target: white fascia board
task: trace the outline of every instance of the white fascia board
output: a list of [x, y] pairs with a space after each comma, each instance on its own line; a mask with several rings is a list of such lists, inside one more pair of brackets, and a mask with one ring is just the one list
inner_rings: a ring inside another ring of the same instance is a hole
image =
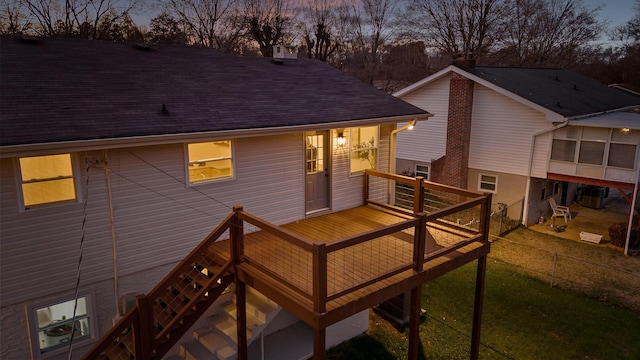
[[407, 122], [413, 119], [419, 120], [425, 120], [434, 115], [429, 113], [380, 118], [342, 121], [336, 122], [285, 127], [248, 129], [176, 134], [104, 139], [73, 141], [5, 146], [0, 149], [0, 158], [7, 158], [72, 152], [101, 150], [143, 146], [149, 146], [202, 141], [235, 139], [249, 137], [278, 135], [318, 130], [367, 126]]
[[547, 121], [554, 123], [559, 123], [567, 120], [564, 116], [539, 105], [511, 92], [492, 83], [464, 70], [459, 67], [451, 65], [442, 70], [426, 78], [404, 88], [393, 94], [395, 97], [401, 97], [426, 85], [444, 76], [450, 72], [454, 72], [488, 88], [513, 100], [538, 111], [544, 114]]
[[401, 98], [402, 96], [420, 88], [425, 85], [430, 83], [448, 74], [452, 69], [457, 67], [450, 65], [449, 66], [427, 77], [404, 88], [399, 90], [391, 95]]

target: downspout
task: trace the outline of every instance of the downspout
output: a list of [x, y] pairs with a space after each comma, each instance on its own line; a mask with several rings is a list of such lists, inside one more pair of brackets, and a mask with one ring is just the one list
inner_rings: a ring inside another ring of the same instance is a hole
[[[392, 130], [390, 134], [390, 147], [389, 170], [390, 173], [395, 174], [396, 172], [396, 133], [406, 130], [411, 130], [415, 127], [416, 123], [416, 119], [412, 119], [404, 126], [400, 128]], [[393, 205], [393, 201], [395, 197], [395, 187], [392, 186], [390, 181], [389, 186], [388, 192], [389, 196], [389, 204]]]
[[566, 119], [558, 125], [555, 125], [551, 128], [544, 129], [533, 134], [532, 135], [528, 168], [527, 179], [525, 191], [524, 205], [523, 218], [521, 223], [525, 223], [528, 217], [529, 207], [529, 199], [530, 187], [532, 168], [532, 164], [534, 155], [535, 145], [536, 138], [539, 136], [555, 130], [559, 129], [568, 125], [568, 119]]
[[104, 165], [107, 193], [107, 200], [109, 215], [109, 220], [112, 243], [113, 280], [114, 292], [115, 314], [114, 323], [118, 321], [121, 317], [118, 300], [118, 265], [117, 261], [118, 253], [117, 238], [115, 228], [115, 220], [112, 196], [112, 189], [111, 185], [108, 155], [108, 150], [105, 150], [104, 155]]

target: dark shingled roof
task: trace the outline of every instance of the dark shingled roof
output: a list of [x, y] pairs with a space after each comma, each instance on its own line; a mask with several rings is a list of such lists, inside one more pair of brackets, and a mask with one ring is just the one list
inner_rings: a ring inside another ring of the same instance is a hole
[[476, 67], [468, 71], [475, 75], [534, 103], [566, 117], [571, 117], [591, 114], [623, 108], [640, 104], [640, 98], [627, 92], [604, 85], [596, 81], [567, 70], [547, 68], [514, 68], [492, 67]]
[[[347, 75], [319, 61], [304, 59], [284, 60], [280, 65], [268, 58], [253, 58], [233, 56], [208, 48], [181, 46], [146, 46], [98, 41], [46, 38], [24, 38], [12, 36], [0, 36], [0, 146], [178, 134], [263, 128], [272, 128], [404, 116], [425, 116], [426, 112]], [[163, 103], [169, 114], [162, 114]]]

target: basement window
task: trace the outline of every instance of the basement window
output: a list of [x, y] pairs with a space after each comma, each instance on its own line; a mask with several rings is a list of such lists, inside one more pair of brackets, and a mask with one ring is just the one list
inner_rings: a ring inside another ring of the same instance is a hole
[[[91, 297], [87, 294], [78, 298], [77, 305], [74, 299], [67, 299], [60, 301], [56, 301], [49, 303], [32, 305], [28, 307], [28, 311], [30, 328], [34, 358], [45, 358], [66, 352], [73, 333], [73, 346], [89, 342], [93, 337], [94, 332], [93, 325], [93, 319]], [[74, 307], [75, 309], [75, 322], [74, 319]]]
[[430, 166], [428, 165], [422, 165], [416, 164], [415, 166], [415, 170], [414, 172], [416, 177], [420, 176], [424, 178], [424, 180], [430, 180]]
[[233, 178], [234, 175], [232, 149], [232, 144], [231, 140], [224, 140], [222, 141], [216, 141], [193, 143], [187, 144], [188, 172], [189, 184], [196, 184], [225, 179]]
[[77, 201], [77, 185], [73, 163], [72, 154], [65, 154], [50, 155], [42, 156], [24, 157], [18, 159], [21, 196], [21, 200], [25, 210], [33, 206], [54, 203]]
[[497, 176], [479, 173], [479, 181], [478, 190], [480, 191], [484, 191], [494, 193], [498, 192], [497, 191]]
[[351, 174], [361, 173], [368, 169], [377, 169], [378, 142], [379, 140], [378, 128], [376, 125], [371, 127], [350, 128], [350, 170]]

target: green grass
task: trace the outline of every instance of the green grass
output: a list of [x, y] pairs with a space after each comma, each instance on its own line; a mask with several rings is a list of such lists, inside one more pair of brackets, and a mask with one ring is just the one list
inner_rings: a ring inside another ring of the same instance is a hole
[[[481, 340], [480, 359], [640, 359], [640, 315], [591, 298], [581, 296], [565, 290], [554, 288], [538, 280], [518, 274], [511, 265], [489, 260], [486, 282]], [[419, 329], [424, 359], [469, 359], [469, 354], [476, 266], [473, 262], [423, 286], [423, 308], [428, 312]], [[369, 332], [327, 352], [328, 359], [407, 359], [407, 331], [400, 332], [387, 322], [375, 314], [371, 316]]]

